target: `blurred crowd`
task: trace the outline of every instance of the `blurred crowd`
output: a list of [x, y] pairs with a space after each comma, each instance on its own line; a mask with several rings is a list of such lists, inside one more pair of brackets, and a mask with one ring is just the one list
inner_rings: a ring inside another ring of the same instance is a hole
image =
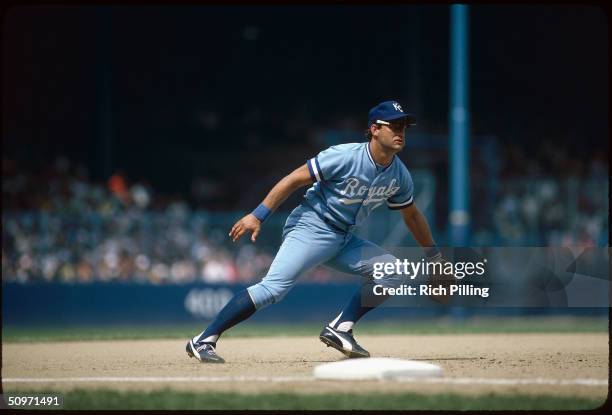
[[138, 182], [131, 183], [120, 171], [113, 175], [104, 183], [95, 183], [88, 180], [87, 170], [81, 165], [73, 165], [65, 158], [61, 157], [38, 174], [19, 169], [8, 160], [3, 162], [2, 273], [4, 281], [59, 281], [68, 282], [117, 281], [166, 282], [181, 283], [194, 281], [217, 282], [237, 282], [249, 280], [267, 270], [272, 258], [268, 252], [256, 250], [247, 243], [231, 250], [225, 243], [226, 224], [211, 223], [211, 218], [203, 212], [194, 213], [184, 200], [155, 194], [146, 183]]
[[535, 246], [606, 246], [608, 242], [608, 188], [609, 178], [608, 151], [604, 148], [589, 148], [588, 158], [581, 157], [584, 153], [583, 143], [562, 139], [558, 141], [534, 138], [532, 147], [517, 143], [507, 144], [500, 168], [496, 193], [491, 210], [482, 210], [490, 221], [489, 226], [477, 227], [474, 237], [476, 245], [493, 244]]
[[606, 246], [608, 242], [608, 199], [607, 192], [608, 182], [606, 178], [579, 180], [575, 178], [557, 181], [546, 179], [526, 179], [505, 181], [492, 211], [492, 215], [487, 215], [488, 225], [475, 227], [472, 243], [477, 246], [560, 246], [573, 247]]
[[[104, 182], [92, 182], [85, 166], [60, 157], [52, 163], [36, 171], [26, 169], [9, 159], [3, 159], [2, 281], [53, 281], [84, 283], [95, 281], [124, 281], [162, 284], [167, 283], [209, 282], [238, 283], [255, 281], [264, 276], [279, 244], [230, 243], [227, 231], [240, 214], [209, 212], [190, 202], [194, 198], [156, 193], [151, 184], [143, 180], [132, 180], [119, 170]], [[532, 160], [512, 151], [502, 165], [502, 174], [493, 197], [488, 202], [484, 196], [474, 206], [473, 245], [478, 246], [605, 246], [608, 242], [608, 191], [607, 160], [599, 155], [595, 155], [588, 169], [579, 169], [566, 176], [560, 175], [553, 180], [530, 167]], [[317, 268], [306, 275], [303, 280], [326, 281], [337, 276], [323, 268]], [[564, 165], [567, 155], [551, 147], [544, 148], [556, 154], [549, 163]], [[513, 170], [521, 172], [520, 179], [508, 172]], [[475, 183], [484, 178], [473, 177]], [[201, 191], [196, 182], [194, 189]]]
[[207, 216], [173, 208], [164, 213], [127, 210], [115, 215], [85, 214], [55, 214], [47, 212], [3, 215], [3, 228], [2, 271], [4, 280], [32, 281], [90, 282], [95, 281], [129, 281], [159, 283], [182, 283], [198, 281], [235, 283], [250, 280], [266, 271], [272, 259], [270, 253], [256, 252], [252, 245], [243, 244], [235, 249], [228, 249], [223, 242], [224, 232], [218, 227], [211, 228]]

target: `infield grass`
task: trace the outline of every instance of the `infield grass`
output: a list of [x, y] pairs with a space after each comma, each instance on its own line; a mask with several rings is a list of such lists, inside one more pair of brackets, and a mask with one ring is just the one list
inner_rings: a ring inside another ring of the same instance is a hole
[[[438, 319], [421, 319], [417, 321], [397, 322], [362, 322], [355, 328], [359, 334], [462, 334], [489, 333], [608, 333], [608, 317], [508, 317], [504, 318], [473, 318], [464, 320]], [[188, 338], [201, 331], [207, 324], [203, 324], [142, 326], [126, 325], [85, 327], [81, 326], [66, 326], [20, 327], [10, 326], [2, 328], [2, 342], [28, 342], [104, 340], [169, 339]], [[318, 335], [323, 324], [304, 324], [246, 323], [233, 328], [222, 336], [227, 337], [298, 336]]]
[[575, 410], [594, 409], [604, 403], [602, 399], [569, 397], [489, 394], [478, 396], [467, 396], [456, 394], [444, 394], [424, 395], [411, 393], [393, 394], [322, 394], [306, 395], [281, 393], [273, 394], [198, 393], [163, 390], [148, 392], [119, 392], [108, 390], [75, 390], [64, 393], [64, 409], [77, 410], [240, 410], [248, 409], [253, 410], [559, 410]]
[[[363, 321], [355, 328], [359, 334], [412, 334], [416, 335], [453, 334], [498, 333], [590, 333], [608, 332], [608, 317], [532, 317], [488, 318], [472, 318], [463, 320], [443, 319], [421, 319], [417, 321], [395, 322]], [[86, 327], [76, 326], [55, 327], [51, 326], [37, 327], [2, 326], [2, 342], [34, 342], [57, 341], [156, 339], [188, 338], [199, 332], [206, 326], [204, 322], [200, 324], [179, 325], [135, 326], [131, 325]], [[247, 323], [230, 329], [223, 337], [299, 336], [318, 335], [323, 324]]]

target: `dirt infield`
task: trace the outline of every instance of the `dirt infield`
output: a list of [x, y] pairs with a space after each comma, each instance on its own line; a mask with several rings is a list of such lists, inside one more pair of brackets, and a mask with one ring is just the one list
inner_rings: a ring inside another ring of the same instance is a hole
[[194, 391], [228, 391], [246, 393], [277, 392], [303, 393], [362, 392], [395, 392], [410, 391], [423, 393], [454, 392], [477, 394], [492, 392], [505, 393], [551, 394], [569, 396], [607, 397], [608, 371], [608, 333], [593, 334], [498, 334], [426, 335], [381, 335], [359, 336], [359, 340], [375, 357], [390, 357], [426, 361], [441, 365], [445, 373], [443, 380], [433, 382], [363, 381], [319, 381], [312, 378], [313, 368], [319, 364], [343, 359], [337, 351], [326, 347], [315, 337], [228, 338], [219, 343], [218, 353], [229, 362], [222, 365], [199, 364], [195, 359], [189, 359], [184, 350], [186, 340], [153, 340], [37, 343], [24, 344], [10, 343], [2, 345], [2, 377], [4, 391], [41, 389], [62, 391], [77, 388], [99, 388], [119, 390], [148, 390], [164, 388]]

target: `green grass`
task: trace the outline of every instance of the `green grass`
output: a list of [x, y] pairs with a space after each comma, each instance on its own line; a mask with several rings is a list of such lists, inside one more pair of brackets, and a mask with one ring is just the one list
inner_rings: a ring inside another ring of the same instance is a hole
[[242, 409], [261, 410], [410, 410], [574, 410], [593, 409], [603, 404], [603, 399], [550, 396], [512, 395], [490, 394], [478, 396], [467, 396], [456, 394], [446, 394], [424, 395], [412, 393], [392, 394], [324, 394], [305, 395], [281, 393], [272, 394], [199, 393], [164, 390], [149, 392], [119, 392], [107, 390], [76, 390], [63, 393], [64, 409], [79, 410], [153, 410], [176, 410], [180, 409], [201, 410], [238, 410]]
[[[522, 333], [608, 333], [608, 319], [599, 317], [524, 317], [522, 318], [473, 318], [464, 320], [438, 319], [426, 319], [412, 320], [405, 323], [397, 322], [363, 322], [356, 326], [356, 331], [360, 334], [432, 334]], [[24, 327], [6, 326], [2, 327], [2, 342], [65, 341], [94, 340], [181, 338], [190, 337], [202, 330], [206, 323], [189, 325], [129, 326], [114, 326], [80, 327], [73, 326], [59, 327]], [[321, 331], [322, 324], [264, 324], [246, 322], [224, 333], [224, 338], [239, 337], [282, 336], [315, 336]]]

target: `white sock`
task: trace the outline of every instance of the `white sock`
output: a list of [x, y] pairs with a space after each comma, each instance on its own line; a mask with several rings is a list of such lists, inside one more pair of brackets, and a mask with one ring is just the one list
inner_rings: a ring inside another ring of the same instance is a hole
[[203, 343], [216, 343], [216, 342], [220, 336], [218, 335], [211, 335], [202, 340]]
[[329, 323], [329, 326], [333, 328], [337, 323], [342, 315], [342, 311], [333, 321]]
[[[214, 343], [218, 340], [219, 336], [220, 335], [211, 335], [202, 340], [200, 340], [200, 342], [205, 343]], [[197, 340], [205, 333], [203, 332], [193, 338], [193, 342], [195, 343], [199, 341]]]
[[338, 331], [347, 332], [351, 330], [353, 325], [354, 325], [354, 322], [350, 321], [345, 321], [341, 323], [340, 323], [337, 328]]

